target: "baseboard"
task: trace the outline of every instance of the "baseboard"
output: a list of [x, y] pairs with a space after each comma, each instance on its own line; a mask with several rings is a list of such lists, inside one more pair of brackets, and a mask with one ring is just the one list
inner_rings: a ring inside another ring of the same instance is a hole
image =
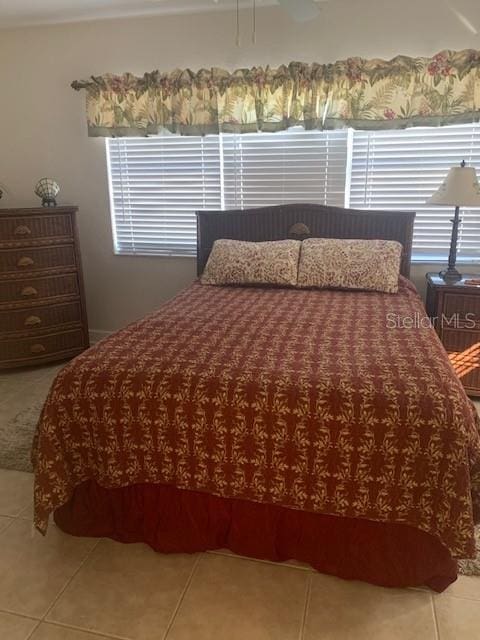
[[94, 344], [98, 342], [102, 339], [110, 335], [112, 332], [108, 331], [100, 330], [89, 329], [89, 334], [90, 344]]

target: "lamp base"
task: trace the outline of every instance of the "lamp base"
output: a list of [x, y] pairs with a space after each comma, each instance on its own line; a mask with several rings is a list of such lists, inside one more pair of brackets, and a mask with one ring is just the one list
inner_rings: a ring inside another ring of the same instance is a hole
[[462, 279], [462, 274], [454, 267], [447, 267], [449, 268], [440, 272], [439, 271], [439, 276], [443, 278], [445, 282], [452, 282], [452, 283]]

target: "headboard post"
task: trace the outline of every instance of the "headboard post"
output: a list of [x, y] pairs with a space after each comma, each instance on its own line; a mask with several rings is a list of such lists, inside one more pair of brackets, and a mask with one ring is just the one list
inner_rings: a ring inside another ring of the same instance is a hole
[[401, 274], [409, 278], [415, 212], [357, 210], [313, 204], [300, 203], [241, 210], [215, 211], [197, 211], [197, 275], [202, 273], [215, 240], [224, 238], [248, 241], [262, 241], [281, 240], [294, 237], [301, 239], [308, 237], [397, 240], [403, 247]]

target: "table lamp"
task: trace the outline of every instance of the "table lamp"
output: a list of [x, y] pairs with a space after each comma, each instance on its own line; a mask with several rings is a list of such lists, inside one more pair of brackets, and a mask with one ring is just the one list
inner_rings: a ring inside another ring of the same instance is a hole
[[460, 280], [462, 276], [455, 267], [457, 250], [458, 229], [460, 221], [459, 210], [460, 206], [480, 207], [480, 185], [477, 178], [475, 168], [471, 167], [467, 167], [464, 160], [459, 166], [451, 168], [442, 184], [438, 189], [427, 201], [427, 203], [442, 206], [450, 205], [455, 207], [455, 213], [454, 217], [451, 221], [453, 224], [447, 269], [440, 272], [440, 276], [446, 281], [453, 282]]

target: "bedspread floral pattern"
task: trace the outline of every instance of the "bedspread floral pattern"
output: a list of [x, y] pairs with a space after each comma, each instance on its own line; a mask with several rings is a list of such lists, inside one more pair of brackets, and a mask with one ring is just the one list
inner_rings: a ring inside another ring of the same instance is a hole
[[303, 241], [301, 250], [298, 274], [298, 287], [331, 287], [373, 290], [389, 293], [397, 293], [401, 258], [403, 249], [400, 243], [393, 241], [379, 240], [312, 238]]
[[292, 62], [277, 68], [257, 67], [229, 72], [223, 69], [177, 70], [166, 74], [156, 71], [137, 77], [128, 73], [119, 76], [109, 74], [71, 83], [75, 89], [87, 89], [87, 121], [90, 136], [150, 135], [164, 130], [184, 135], [200, 135], [223, 132], [279, 131], [298, 124], [308, 129], [331, 129], [347, 126], [363, 129], [402, 128], [410, 126], [451, 124], [478, 120], [480, 108], [480, 52], [475, 50], [458, 51], [443, 51], [430, 58], [416, 58], [398, 56], [391, 60], [352, 58], [330, 64]]
[[452, 369], [433, 329], [386, 329], [386, 313], [408, 316], [425, 312], [413, 286], [402, 278], [399, 293], [233, 287], [205, 287], [197, 282], [153, 314], [102, 341], [67, 365], [55, 379], [41, 416], [33, 454], [35, 473], [35, 524], [45, 532], [50, 512], [67, 501], [77, 485], [90, 478], [109, 489], [139, 483], [163, 483], [180, 488], [329, 514], [408, 524], [438, 537], [454, 556], [467, 557], [474, 552], [473, 522], [480, 514], [480, 440], [477, 415]]
[[301, 242], [296, 240], [289, 240], [258, 242], [248, 242], [225, 239], [215, 241], [201, 280], [203, 284], [219, 285], [232, 284], [270, 284], [295, 286], [297, 282], [297, 276]]

